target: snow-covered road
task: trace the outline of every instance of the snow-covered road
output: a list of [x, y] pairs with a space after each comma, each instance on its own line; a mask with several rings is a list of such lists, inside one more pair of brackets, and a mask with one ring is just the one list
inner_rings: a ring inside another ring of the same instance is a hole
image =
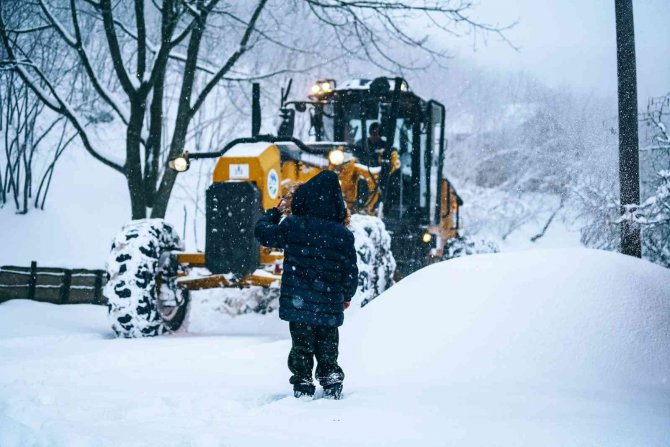
[[347, 376], [343, 401], [293, 399], [285, 364], [289, 346], [285, 324], [273, 316], [248, 315], [230, 321], [213, 313], [211, 303], [195, 300], [189, 332], [154, 339], [112, 339], [104, 308], [87, 305], [58, 306], [18, 300], [0, 305], [0, 446], [308, 446], [446, 446], [668, 446], [670, 440], [670, 270], [615, 254], [582, 250], [557, 250], [471, 257], [432, 266], [404, 280], [366, 308], [351, 310], [342, 329], [341, 360]]

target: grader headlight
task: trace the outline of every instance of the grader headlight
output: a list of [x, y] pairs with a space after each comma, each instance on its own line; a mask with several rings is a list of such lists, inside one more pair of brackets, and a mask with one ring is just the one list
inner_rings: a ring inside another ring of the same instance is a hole
[[422, 236], [422, 239], [423, 243], [428, 244], [432, 241], [433, 235], [428, 232], [424, 232]]
[[319, 97], [326, 94], [334, 91], [336, 85], [335, 80], [331, 79], [326, 79], [324, 80], [318, 80], [315, 84], [311, 86], [310, 91], [310, 96], [315, 97]]
[[337, 149], [331, 150], [328, 155], [329, 162], [333, 165], [337, 166], [341, 165], [344, 161], [345, 156], [344, 152], [340, 149], [339, 148]]
[[184, 172], [188, 170], [190, 166], [190, 163], [188, 159], [188, 155], [186, 152], [185, 154], [172, 160], [170, 160], [168, 164], [170, 168], [178, 172]]

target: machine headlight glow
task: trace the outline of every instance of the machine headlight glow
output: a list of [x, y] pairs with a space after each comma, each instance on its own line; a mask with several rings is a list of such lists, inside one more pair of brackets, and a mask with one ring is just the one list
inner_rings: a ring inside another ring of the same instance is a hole
[[335, 149], [331, 151], [330, 151], [328, 155], [329, 162], [333, 165], [339, 166], [340, 165], [344, 162], [344, 158], [345, 158], [344, 152], [340, 149]]
[[174, 170], [178, 172], [184, 172], [189, 169], [190, 165], [190, 163], [187, 157], [183, 156], [181, 156], [170, 161], [169, 163], [169, 167]]
[[315, 84], [311, 86], [310, 91], [311, 96], [319, 97], [319, 96], [333, 92], [335, 89], [335, 84], [336, 86], [335, 80], [331, 79], [327, 79], [323, 80], [318, 80]]
[[431, 233], [425, 232], [422, 236], [422, 241], [427, 244], [431, 242], [433, 237]]

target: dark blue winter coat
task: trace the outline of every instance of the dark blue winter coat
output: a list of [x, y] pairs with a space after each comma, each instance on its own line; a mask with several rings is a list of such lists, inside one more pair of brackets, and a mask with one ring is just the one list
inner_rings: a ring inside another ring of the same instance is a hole
[[280, 222], [281, 212], [275, 208], [269, 210], [256, 222], [255, 235], [263, 246], [284, 249], [284, 259], [279, 312], [280, 318], [287, 321], [316, 325], [337, 327], [343, 324], [343, 306], [345, 301], [350, 301], [356, 290], [358, 273], [353, 234], [342, 224], [346, 211], [338, 178], [333, 172], [325, 170], [300, 187], [293, 197], [292, 214]]

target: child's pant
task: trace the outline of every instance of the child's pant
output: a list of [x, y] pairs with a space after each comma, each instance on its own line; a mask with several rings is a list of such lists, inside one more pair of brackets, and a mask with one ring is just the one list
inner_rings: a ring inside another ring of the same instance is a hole
[[290, 379], [290, 383], [294, 385], [311, 385], [315, 356], [317, 362], [316, 377], [322, 387], [326, 387], [343, 382], [344, 374], [337, 362], [338, 354], [339, 335], [337, 327], [319, 326], [290, 322], [289, 326], [292, 339], [292, 347], [288, 360], [288, 366], [293, 375]]

